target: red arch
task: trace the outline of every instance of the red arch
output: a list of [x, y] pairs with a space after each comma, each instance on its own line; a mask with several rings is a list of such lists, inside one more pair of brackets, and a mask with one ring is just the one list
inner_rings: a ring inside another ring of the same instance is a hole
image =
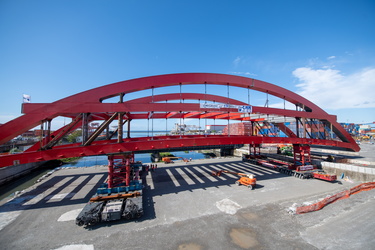
[[[322, 140], [315, 141], [311, 139], [310, 143], [315, 144], [320, 144], [344, 147], [355, 151], [359, 151], [359, 147], [352, 138], [337, 122], [335, 116], [330, 115], [313, 103], [297, 94], [276, 85], [255, 79], [231, 75], [207, 73], [184, 73], [178, 74], [161, 75], [128, 80], [107, 85], [89, 90], [70, 96], [49, 104], [44, 104], [28, 103], [23, 105], [23, 111], [24, 115], [5, 124], [0, 127], [0, 144], [5, 143], [20, 134], [42, 123], [42, 121], [50, 120], [58, 116], [76, 117], [79, 113], [98, 112], [98, 120], [102, 115], [105, 120], [105, 113], [134, 111], [145, 112], [157, 111], [162, 112], [187, 112], [196, 111], [196, 114], [190, 113], [191, 117], [200, 118], [198, 112], [206, 111], [211, 112], [212, 118], [226, 117], [212, 113], [216, 110], [201, 109], [198, 104], [190, 103], [179, 104], [161, 103], [166, 100], [190, 99], [201, 100], [209, 100], [224, 103], [229, 102], [236, 105], [245, 105], [245, 103], [219, 96], [194, 93], [182, 93], [168, 94], [142, 98], [121, 103], [103, 103], [103, 100], [120, 95], [148, 89], [171, 86], [191, 84], [204, 84], [225, 85], [260, 91], [283, 99], [300, 107], [305, 111], [297, 111], [281, 109], [261, 107], [253, 107], [253, 113], [272, 114], [283, 116], [310, 118], [319, 119], [331, 124], [333, 130], [342, 142], [329, 142]], [[131, 119], [144, 119], [146, 115], [134, 115]], [[243, 119], [238, 115], [234, 114], [230, 119]], [[167, 118], [159, 114], [155, 114], [155, 118]], [[302, 138], [298, 138], [299, 140], [308, 143], [309, 141]], [[237, 112], [232, 109], [231, 108], [223, 111], [234, 112]], [[253, 138], [253, 140], [258, 140], [258, 138]], [[263, 139], [264, 142], [269, 139]]]

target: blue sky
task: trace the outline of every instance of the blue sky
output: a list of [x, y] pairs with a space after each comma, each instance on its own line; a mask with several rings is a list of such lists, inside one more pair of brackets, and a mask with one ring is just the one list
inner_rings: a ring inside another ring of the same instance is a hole
[[119, 81], [152, 75], [187, 72], [203, 72], [233, 74], [250, 77], [269, 82], [299, 93], [332, 114], [338, 115], [338, 122], [366, 123], [375, 121], [375, 1], [354, 0], [324, 1], [127, 1], [80, 1], [0, 0], [0, 124], [20, 116], [22, 94], [29, 94], [33, 103], [51, 102], [82, 91]]

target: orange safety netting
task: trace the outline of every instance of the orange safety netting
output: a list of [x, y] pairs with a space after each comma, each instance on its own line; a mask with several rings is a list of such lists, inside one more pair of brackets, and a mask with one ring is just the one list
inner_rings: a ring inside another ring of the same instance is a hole
[[308, 206], [297, 207], [296, 212], [296, 214], [308, 213], [309, 212], [317, 211], [321, 209], [327, 205], [334, 202], [338, 200], [347, 198], [352, 195], [363, 191], [367, 191], [375, 188], [375, 182], [370, 182], [366, 183], [363, 183], [354, 187], [349, 190], [347, 190], [343, 191], [331, 196], [324, 199], [323, 200]]

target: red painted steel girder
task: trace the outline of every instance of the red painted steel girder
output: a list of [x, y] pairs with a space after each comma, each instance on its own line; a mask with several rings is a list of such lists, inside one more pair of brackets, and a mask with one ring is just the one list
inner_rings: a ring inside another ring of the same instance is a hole
[[124, 143], [116, 143], [116, 140], [106, 141], [95, 141], [92, 145], [83, 147], [78, 144], [72, 144], [54, 147], [53, 149], [41, 151], [10, 155], [1, 157], [0, 167], [14, 165], [14, 163], [21, 164], [32, 162], [37, 162], [63, 158], [88, 156], [95, 155], [103, 155], [107, 154], [155, 150], [174, 148], [213, 145], [246, 144], [277, 143], [298, 144], [321, 145], [348, 148], [348, 143], [337, 141], [302, 138], [272, 137], [250, 136], [241, 136], [233, 135], [229, 136], [223, 135], [211, 135], [207, 136], [201, 135], [190, 135], [188, 136], [154, 136], [152, 141], [147, 137], [142, 138], [124, 139]]
[[[44, 119], [51, 119], [62, 113], [68, 114], [79, 113], [93, 113], [136, 112], [146, 112], [150, 111], [157, 112], [185, 112], [198, 111], [202, 112], [209, 111], [216, 114], [202, 116], [206, 117], [229, 112], [238, 112], [238, 110], [233, 108], [221, 108], [218, 113], [218, 109], [210, 108], [200, 108], [200, 105], [196, 103], [126, 103], [84, 103], [71, 107], [71, 103], [55, 104], [38, 104], [40, 103], [25, 105], [24, 108], [24, 113], [27, 115], [38, 115], [44, 117]], [[263, 107], [253, 106], [252, 109], [254, 114], [262, 114], [279, 115], [283, 116], [316, 119], [329, 119], [333, 120], [337, 117], [332, 115], [313, 112], [298, 111], [292, 110]], [[47, 115], [51, 113], [51, 117]], [[164, 116], [159, 118], [165, 118]], [[138, 119], [144, 119], [143, 117]]]
[[133, 103], [147, 103], [166, 102], [176, 100], [181, 100], [182, 104], [185, 100], [195, 100], [210, 101], [220, 103], [229, 103], [235, 105], [247, 105], [249, 104], [231, 98], [215, 95], [208, 94], [194, 93], [169, 93], [171, 94], [166, 94], [150, 96], [135, 99], [127, 101], [125, 102], [130, 104]]

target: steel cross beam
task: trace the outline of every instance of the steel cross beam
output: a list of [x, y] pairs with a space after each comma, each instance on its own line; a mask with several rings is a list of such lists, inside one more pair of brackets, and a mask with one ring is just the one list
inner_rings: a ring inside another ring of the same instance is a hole
[[115, 119], [118, 114], [119, 113], [114, 113], [107, 121], [103, 122], [95, 132], [84, 142], [83, 141], [83, 146], [87, 146], [91, 144], [104, 130], [104, 129], [108, 128], [108, 127], [113, 120]]

